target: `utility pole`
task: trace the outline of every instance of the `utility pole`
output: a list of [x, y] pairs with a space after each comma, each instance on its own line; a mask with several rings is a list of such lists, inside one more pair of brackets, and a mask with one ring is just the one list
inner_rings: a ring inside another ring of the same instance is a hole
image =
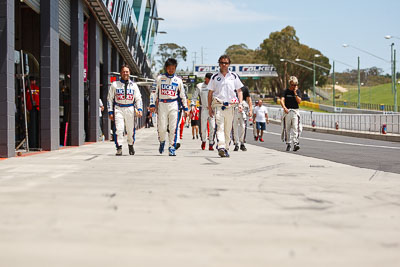
[[360, 81], [360, 57], [358, 57], [358, 76], [357, 74], [358, 78], [358, 98], [357, 107], [359, 110], [361, 106], [360, 105], [360, 84], [361, 86]]
[[396, 79], [397, 81], [396, 72], [396, 50], [394, 49], [393, 67], [394, 77], [394, 112], [398, 112], [397, 98], [397, 94]]
[[195, 67], [197, 56], [197, 52], [193, 52], [194, 55], [193, 60], [193, 66], [192, 73], [194, 73]]
[[333, 69], [332, 73], [333, 87], [333, 91], [332, 96], [333, 94], [333, 107], [337, 106], [336, 105], [335, 100], [335, 62], [333, 59]]
[[204, 56], [203, 51], [203, 47], [201, 47], [201, 64], [205, 64], [203, 62], [203, 54]]
[[391, 46], [391, 64], [392, 80], [392, 94], [394, 94], [394, 90], [395, 78], [394, 66], [393, 57], [393, 49], [394, 43], [392, 43]]

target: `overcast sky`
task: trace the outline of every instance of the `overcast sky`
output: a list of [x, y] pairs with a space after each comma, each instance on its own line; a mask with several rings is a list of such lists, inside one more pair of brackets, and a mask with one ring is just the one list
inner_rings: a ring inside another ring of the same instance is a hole
[[[390, 61], [390, 44], [395, 42], [395, 47], [400, 54], [400, 39], [385, 40], [384, 35], [391, 35], [400, 37], [400, 0], [367, 1], [355, 0], [337, 0], [333, 1], [311, 0], [298, 1], [292, 0], [269, 1], [265, 0], [158, 0], [159, 17], [166, 19], [160, 22], [159, 31], [166, 31], [168, 34], [159, 34], [156, 39], [156, 44], [171, 42], [185, 46], [188, 50], [188, 57], [187, 62], [180, 62], [179, 69], [188, 67], [191, 71], [195, 52], [197, 53], [196, 63], [215, 64], [220, 56], [229, 45], [244, 43], [251, 49], [256, 49], [271, 32], [279, 31], [290, 24], [295, 28], [301, 43], [319, 50], [327, 57], [350, 64], [356, 68], [358, 55], [361, 60], [361, 68], [368, 68], [374, 66], [380, 67], [386, 72], [390, 72], [390, 64], [351, 47], [343, 48], [342, 44], [346, 43], [369, 52]], [[336, 62], [336, 71], [343, 71], [349, 67]], [[203, 58], [201, 52], [203, 46]]]

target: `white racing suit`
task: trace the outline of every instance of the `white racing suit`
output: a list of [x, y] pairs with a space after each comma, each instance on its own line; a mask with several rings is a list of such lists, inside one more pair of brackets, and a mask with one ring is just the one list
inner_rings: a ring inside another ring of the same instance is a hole
[[246, 103], [247, 107], [244, 105], [242, 112], [239, 111], [239, 107], [237, 106], [234, 107], [233, 132], [234, 142], [235, 145], [239, 143], [244, 144], [246, 131], [247, 118], [246, 111], [248, 106], [246, 102], [243, 103]]
[[209, 116], [208, 101], [208, 94], [209, 90], [206, 83], [200, 83], [198, 84], [197, 84], [195, 92], [193, 94], [191, 104], [192, 106], [196, 106], [196, 102], [199, 96], [200, 96], [200, 101], [201, 111], [200, 115], [201, 127], [201, 138], [202, 142], [206, 142], [207, 138], [207, 121], [209, 124], [209, 128], [210, 130], [208, 138], [209, 142], [209, 145], [214, 145], [215, 125], [215, 118]]
[[166, 141], [167, 127], [169, 131], [169, 148], [175, 148], [179, 137], [179, 124], [181, 115], [179, 111], [179, 104], [183, 105], [184, 111], [188, 111], [187, 102], [182, 80], [178, 77], [174, 75], [170, 76], [167, 74], [162, 74], [157, 77], [157, 82], [156, 91], [153, 97], [151, 97], [150, 107], [155, 107], [158, 105], [157, 111], [158, 117], [157, 121], [158, 137], [160, 142]]
[[299, 138], [301, 134], [302, 130], [302, 125], [300, 119], [300, 113], [298, 109], [289, 109], [289, 112], [283, 114], [282, 123], [282, 132], [281, 137], [282, 141], [286, 143], [287, 144], [298, 144], [299, 142]]
[[108, 94], [107, 101], [108, 110], [109, 114], [114, 115], [115, 127], [117, 128], [113, 131], [114, 133], [114, 140], [117, 148], [120, 147], [124, 132], [126, 129], [127, 135], [127, 139], [128, 145], [133, 145], [135, 138], [135, 106], [138, 111], [142, 111], [142, 99], [140, 91], [137, 85], [133, 82], [129, 80], [127, 81], [119, 80], [121, 81], [116, 81], [111, 84]]

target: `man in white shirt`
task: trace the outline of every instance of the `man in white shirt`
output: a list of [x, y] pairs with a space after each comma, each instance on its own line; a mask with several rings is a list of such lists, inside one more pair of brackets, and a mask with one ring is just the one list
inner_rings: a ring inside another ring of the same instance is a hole
[[[243, 85], [238, 75], [228, 70], [231, 61], [228, 55], [222, 55], [218, 60], [220, 71], [213, 75], [208, 85], [209, 92], [208, 93], [208, 97], [209, 117], [215, 117], [217, 128], [216, 137], [217, 135], [218, 149], [218, 155], [221, 157], [230, 157], [228, 152], [231, 139], [230, 138], [233, 123], [234, 111], [234, 105], [239, 104], [238, 108], [240, 112], [243, 110], [243, 95], [241, 89]], [[235, 91], [235, 90], [237, 90], [237, 96]]]
[[259, 138], [260, 142], [264, 142], [263, 135], [263, 131], [266, 130], [266, 124], [269, 124], [268, 113], [267, 109], [264, 105], [263, 107], [263, 102], [264, 101], [260, 100], [256, 103], [259, 104], [254, 108], [253, 124], [255, 120], [257, 131], [256, 142]]

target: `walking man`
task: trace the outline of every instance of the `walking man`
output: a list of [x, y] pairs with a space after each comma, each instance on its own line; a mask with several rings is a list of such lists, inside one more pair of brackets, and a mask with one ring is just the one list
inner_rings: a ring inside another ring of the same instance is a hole
[[196, 101], [200, 96], [200, 106], [201, 110], [200, 115], [200, 126], [201, 128], [200, 133], [202, 141], [201, 148], [203, 150], [205, 150], [207, 138], [207, 122], [209, 125], [209, 133], [208, 137], [209, 145], [209, 150], [214, 150], [213, 146], [214, 144], [214, 137], [215, 119], [209, 116], [208, 93], [209, 92], [208, 85], [212, 76], [212, 73], [206, 73], [204, 82], [197, 84], [195, 92], [193, 93], [191, 105], [192, 110], [194, 110], [196, 106]]
[[282, 141], [286, 142], [286, 151], [290, 151], [291, 147], [291, 144], [293, 144], [293, 151], [296, 151], [300, 149], [299, 142], [299, 137], [301, 133], [302, 129], [300, 119], [299, 104], [301, 103], [301, 99], [300, 90], [298, 90], [298, 79], [294, 76], [290, 76], [289, 83], [290, 87], [284, 91], [283, 95], [281, 98], [281, 105], [284, 110], [284, 115], [282, 121], [283, 130], [282, 131]]
[[[235, 146], [234, 151], [238, 151], [239, 149], [239, 141], [240, 143], [240, 150], [244, 151], [248, 151], [247, 150], [244, 144], [245, 143], [246, 133], [247, 119], [247, 115], [244, 109], [243, 108], [241, 112], [240, 113], [238, 105], [234, 109], [233, 131], [234, 141]], [[252, 117], [253, 110], [251, 97], [250, 96], [249, 89], [247, 86], [243, 86], [241, 89], [243, 96], [243, 101], [246, 101], [248, 107], [249, 113], [249, 117]]]
[[[239, 104], [238, 106], [240, 113], [243, 109], [243, 105], [242, 103], [243, 97], [241, 89], [243, 85], [238, 75], [228, 69], [231, 62], [229, 55], [222, 55], [218, 60], [220, 71], [213, 75], [208, 85], [209, 92], [208, 93], [209, 116], [211, 117], [215, 116], [217, 128], [218, 156], [223, 157], [230, 157], [228, 152], [231, 139], [230, 138], [233, 123], [234, 107], [235, 104]], [[235, 90], [237, 90], [237, 95], [235, 91]]]
[[122, 156], [122, 140], [125, 129], [127, 133], [127, 139], [130, 155], [136, 154], [133, 147], [135, 138], [135, 104], [138, 112], [138, 117], [142, 117], [142, 99], [140, 91], [136, 83], [132, 82], [130, 79], [130, 70], [128, 65], [122, 65], [120, 71], [121, 79], [112, 83], [108, 93], [107, 101], [109, 116], [110, 120], [115, 121], [114, 140], [117, 149], [116, 156]]
[[268, 113], [267, 109], [264, 105], [263, 107], [263, 102], [261, 99], [257, 102], [257, 106], [255, 107], [253, 121], [255, 122], [257, 131], [257, 135], [255, 139], [256, 141], [259, 140], [261, 141], [259, 142], [264, 142], [263, 135], [263, 131], [267, 130], [266, 129], [266, 124], [269, 124]]
[[176, 156], [176, 149], [179, 127], [178, 127], [181, 115], [179, 111], [179, 105], [182, 104], [186, 116], [188, 116], [188, 111], [187, 100], [184, 89], [182, 80], [175, 75], [177, 64], [177, 60], [170, 58], [165, 61], [164, 68], [166, 73], [159, 75], [157, 79], [157, 83], [155, 95], [151, 99], [150, 105], [152, 113], [157, 106], [158, 117], [157, 122], [159, 142], [160, 142], [159, 148], [159, 152], [161, 155], [164, 151], [167, 129], [169, 129], [169, 156]]

